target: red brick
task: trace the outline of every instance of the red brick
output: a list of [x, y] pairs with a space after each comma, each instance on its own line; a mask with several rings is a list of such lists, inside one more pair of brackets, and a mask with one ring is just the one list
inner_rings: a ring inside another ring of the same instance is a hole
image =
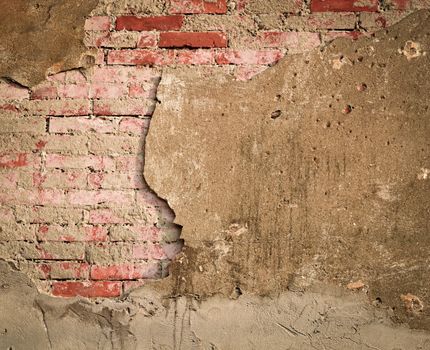
[[89, 276], [89, 264], [85, 263], [69, 262], [50, 262], [48, 263], [41, 263], [32, 265], [34, 268], [40, 271], [42, 279], [87, 279]]
[[54, 296], [69, 297], [74, 297], [78, 296], [91, 298], [96, 297], [116, 297], [121, 294], [122, 286], [122, 282], [100, 281], [95, 282], [53, 282], [52, 287], [52, 292]]
[[176, 63], [180, 64], [193, 65], [207, 65], [214, 64], [215, 58], [215, 52], [212, 50], [183, 50], [177, 51], [176, 56]]
[[378, 11], [378, 0], [323, 0], [311, 0], [311, 12], [374, 12]]
[[257, 65], [270, 64], [274, 63], [281, 59], [284, 56], [280, 50], [227, 50], [220, 52], [216, 55], [216, 62], [219, 64], [253, 64]]
[[223, 14], [227, 12], [227, 0], [218, 0], [214, 1], [204, 0], [171, 0], [169, 12], [179, 14], [177, 13], [188, 14], [200, 14], [204, 13], [213, 14]]
[[129, 87], [129, 96], [133, 98], [142, 98], [155, 99], [156, 95], [157, 87], [153, 85], [150, 86], [149, 87], [147, 83], [146, 86], [139, 84], [130, 84]]
[[99, 117], [95, 118], [83, 117], [53, 117], [49, 119], [49, 133], [69, 133], [82, 132], [113, 133], [117, 130], [117, 121], [110, 119], [103, 118]]
[[96, 16], [88, 18], [85, 22], [85, 30], [101, 31], [110, 29], [111, 21], [109, 17], [107, 16]]
[[164, 32], [160, 34], [159, 47], [166, 48], [183, 48], [187, 47], [194, 48], [213, 48], [218, 47], [222, 48], [227, 47], [227, 38], [225, 33], [219, 32]]
[[110, 51], [108, 54], [108, 64], [133, 65], [168, 65], [174, 63], [174, 52], [169, 50], [146, 50], [142, 49], [140, 50], [122, 50]]
[[159, 30], [163, 31], [170, 30], [177, 30], [181, 29], [183, 22], [183, 16], [177, 15], [170, 16], [163, 16], [147, 17], [125, 16], [121, 16], [117, 18], [116, 25], [116, 30], [121, 30], [144, 31]]
[[69, 225], [67, 226], [57, 225], [41, 225], [37, 232], [37, 237], [39, 241], [62, 241], [66, 242], [89, 241], [107, 241], [107, 229], [103, 227], [99, 226], [86, 225], [84, 226]]
[[127, 264], [104, 266], [92, 266], [90, 274], [91, 279], [96, 280], [129, 280], [140, 279], [161, 278], [161, 267], [159, 263], [153, 263]]

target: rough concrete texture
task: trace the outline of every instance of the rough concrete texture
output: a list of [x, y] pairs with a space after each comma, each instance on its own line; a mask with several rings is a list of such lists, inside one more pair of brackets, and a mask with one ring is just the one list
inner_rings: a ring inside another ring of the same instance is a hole
[[244, 295], [237, 300], [216, 297], [202, 303], [191, 298], [163, 299], [162, 295], [149, 288], [134, 292], [128, 298], [117, 302], [105, 300], [95, 304], [75, 299], [65, 300], [40, 295], [30, 280], [3, 261], [0, 265], [0, 349], [29, 350], [50, 349], [67, 350], [100, 349], [107, 350], [122, 349], [126, 350], [141, 349], [259, 349], [263, 347], [269, 349], [378, 349], [397, 350], [428, 349], [430, 345], [430, 335], [422, 331], [411, 330], [403, 326], [394, 325], [388, 318], [386, 312], [366, 304], [363, 297], [358, 295], [348, 295], [340, 289], [320, 289], [303, 293], [283, 293], [275, 299]]
[[227, 76], [187, 70], [168, 70], [164, 73], [157, 96], [160, 101], [152, 120], [146, 147], [145, 176], [149, 184], [161, 197], [166, 199], [176, 214], [175, 223], [183, 226], [182, 235], [187, 247], [174, 266], [170, 281], [173, 295], [196, 295], [206, 297], [217, 294], [235, 298], [244, 292], [264, 296], [290, 291], [304, 291], [318, 281], [366, 291], [372, 303], [391, 312], [393, 321], [406, 322], [413, 328], [430, 329], [429, 253], [430, 191], [429, 137], [430, 130], [429, 89], [430, 12], [421, 10], [396, 25], [373, 36], [355, 41], [337, 40], [322, 50], [288, 57], [249, 82], [238, 82]]
[[33, 86], [45, 79], [47, 74], [52, 74], [65, 70], [78, 67], [87, 67], [94, 63], [95, 59], [91, 52], [88, 52], [83, 43], [85, 19], [98, 4], [98, 0], [79, 0], [73, 1], [59, 0], [18, 0], [14, 1], [2, 0], [0, 4], [1, 9], [0, 20], [2, 27], [0, 34], [0, 77], [9, 78], [25, 86]]

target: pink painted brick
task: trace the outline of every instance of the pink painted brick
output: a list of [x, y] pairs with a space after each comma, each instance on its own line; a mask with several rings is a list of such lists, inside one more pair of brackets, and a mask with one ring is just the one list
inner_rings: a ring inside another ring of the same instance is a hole
[[27, 99], [29, 98], [29, 90], [25, 88], [23, 88], [15, 84], [11, 83], [1, 82], [0, 80], [0, 99], [16, 100]]
[[365, 1], [355, 0], [311, 0], [311, 12], [376, 12], [378, 9], [378, 0], [369, 0]]
[[149, 84], [142, 85], [133, 83], [129, 85], [129, 91], [128, 93], [130, 97], [135, 98], [142, 98], [155, 99], [156, 95], [157, 87], [153, 85], [149, 86], [147, 85]]
[[122, 99], [120, 100], [114, 99], [94, 100], [94, 115], [111, 116], [116, 115], [121, 116], [125, 115], [126, 116], [147, 116], [152, 115], [155, 108], [155, 101], [149, 100], [143, 101], [140, 99], [135, 99], [130, 98], [126, 99]]
[[65, 205], [65, 195], [62, 190], [52, 189], [42, 189], [26, 190], [18, 188], [17, 190], [0, 193], [0, 204], [13, 204], [36, 205]]
[[48, 171], [43, 173], [39, 171], [33, 173], [33, 186], [37, 187], [46, 188], [61, 188], [68, 189], [73, 188], [77, 189], [86, 187], [86, 180], [87, 172], [80, 170], [55, 170]]
[[239, 66], [236, 68], [235, 75], [237, 80], [242, 81], [246, 81], [251, 79], [268, 68], [266, 65], [260, 65], [254, 66], [256, 65], [250, 65], [252, 66], [246, 65], [248, 66]]
[[89, 276], [90, 265], [86, 263], [68, 262], [50, 262], [46, 263], [41, 263], [33, 264], [33, 268], [37, 269], [40, 273], [42, 279], [87, 279]]
[[142, 279], [161, 278], [161, 267], [159, 263], [153, 262], [151, 263], [129, 264], [125, 264], [105, 266], [92, 266], [91, 269], [90, 278], [94, 280], [125, 280]]
[[0, 155], [0, 168], [14, 168], [25, 167], [30, 165], [29, 160], [29, 155], [24, 153], [20, 153], [16, 154], [6, 154]]
[[235, 64], [239, 65], [241, 64], [256, 65], [271, 64], [276, 62], [284, 56], [280, 50], [227, 50], [219, 52], [216, 56], [216, 62], [219, 64]]
[[0, 188], [7, 189], [12, 189], [17, 187], [18, 183], [19, 177], [21, 173], [17, 171], [8, 171], [4, 172], [0, 172]]
[[90, 97], [98, 99], [103, 98], [119, 98], [127, 95], [128, 91], [127, 85], [123, 84], [110, 84], [95, 82], [91, 84]]
[[58, 88], [58, 93], [59, 97], [64, 98], [74, 98], [72, 99], [81, 98], [88, 98], [89, 94], [89, 86], [86, 84], [70, 84], [68, 85], [60, 85]]
[[259, 35], [259, 40], [261, 47], [274, 48], [282, 48], [280, 47], [288, 48], [290, 52], [300, 52], [310, 50], [320, 45], [320, 39], [318, 33], [303, 32], [264, 32]]
[[105, 66], [103, 67], [93, 67], [93, 73], [90, 79], [94, 82], [107, 83], [116, 83], [139, 82], [150, 81], [161, 76], [157, 69], [146, 67], [125, 67], [119, 66], [115, 67]]
[[94, 189], [142, 189], [147, 188], [143, 180], [143, 175], [138, 173], [133, 173], [125, 174], [114, 172], [116, 173], [92, 173], [88, 175], [88, 184], [89, 188]]
[[80, 169], [87, 168], [97, 170], [115, 170], [115, 163], [113, 159], [109, 157], [105, 156], [96, 156], [92, 155], [82, 156], [69, 156], [54, 154], [46, 154], [46, 168]]
[[143, 157], [137, 156], [119, 156], [115, 158], [116, 167], [117, 171], [124, 172], [143, 172], [143, 167], [144, 161]]
[[118, 125], [117, 120], [104, 118], [100, 117], [95, 118], [83, 117], [67, 117], [63, 118], [51, 117], [49, 121], [49, 133], [71, 133], [80, 132], [84, 133], [88, 132], [107, 133], [113, 133], [117, 131]]
[[122, 289], [122, 283], [120, 282], [107, 281], [87, 282], [70, 282], [54, 282], [52, 286], [52, 291], [53, 295], [57, 296], [68, 297], [74, 297], [79, 296], [91, 298], [100, 297], [115, 297], [120, 296]]
[[121, 224], [126, 223], [126, 221], [123, 216], [117, 214], [114, 210], [110, 209], [94, 209], [96, 210], [91, 210], [89, 214], [89, 222], [93, 224]]
[[63, 226], [54, 224], [52, 225], [41, 225], [38, 230], [36, 234], [39, 241], [62, 241], [66, 242], [89, 241], [106, 241], [107, 239], [108, 233], [106, 228], [101, 226], [95, 226], [89, 225], [79, 226], [73, 225]]
[[151, 32], [142, 32], [139, 36], [137, 46], [139, 48], [147, 48], [156, 47], [158, 42], [158, 37], [157, 33]]
[[178, 64], [195, 65], [207, 65], [214, 64], [215, 60], [215, 54], [214, 50], [209, 50], [200, 49], [196, 50], [188, 51], [178, 50], [176, 54], [176, 61]]
[[65, 74], [65, 83], [68, 84], [83, 84], [87, 83], [87, 79], [83, 73], [78, 69], [71, 69], [73, 70], [66, 71]]
[[69, 192], [67, 197], [69, 203], [76, 206], [94, 205], [107, 204], [115, 206], [128, 205], [134, 205], [134, 191], [106, 190], [74, 190]]
[[108, 54], [108, 58], [107, 62], [112, 65], [116, 64], [125, 65], [166, 65], [173, 64], [175, 56], [174, 51], [170, 50], [148, 50], [140, 49], [138, 50], [122, 50], [110, 51]]
[[157, 242], [161, 241], [161, 237], [163, 233], [160, 228], [154, 226], [150, 226], [146, 224], [142, 225], [135, 224], [133, 225], [118, 225], [111, 227], [109, 231], [109, 235], [110, 241], [114, 242], [127, 241], [142, 241]]
[[346, 38], [350, 39], [355, 40], [364, 35], [362, 32], [356, 31], [329, 31], [329, 32], [323, 34], [323, 41], [329, 41], [333, 40], [337, 38]]
[[146, 31], [159, 30], [163, 31], [170, 30], [180, 30], [182, 26], [183, 22], [183, 16], [174, 15], [172, 16], [150, 16], [146, 17], [126, 16], [121, 16], [117, 18], [116, 25], [116, 30]]
[[34, 115], [51, 115], [49, 116], [64, 115], [68, 116], [71, 115], [86, 115], [91, 114], [91, 105], [89, 99], [74, 99], [72, 100], [32, 100], [23, 102], [23, 106], [25, 110]]
[[86, 30], [101, 31], [105, 30], [109, 30], [111, 25], [111, 21], [109, 17], [107, 16], [96, 16], [88, 18], [85, 22], [85, 26], [84, 29]]
[[15, 222], [15, 218], [13, 209], [12, 208], [4, 207], [0, 207], [0, 222], [3, 223], [10, 223]]
[[147, 133], [149, 126], [150, 120], [148, 119], [134, 118], [129, 117], [125, 117], [123, 118], [122, 118], [119, 124], [119, 131], [122, 132], [134, 135], [144, 135]]
[[42, 84], [32, 89], [31, 95], [31, 99], [39, 100], [46, 99], [56, 99], [58, 96], [58, 89], [56, 86], [48, 84]]

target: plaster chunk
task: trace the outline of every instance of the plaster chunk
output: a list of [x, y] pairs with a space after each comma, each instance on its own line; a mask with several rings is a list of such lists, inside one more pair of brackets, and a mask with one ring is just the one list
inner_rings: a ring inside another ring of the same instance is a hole
[[[423, 180], [429, 166], [430, 109], [427, 96], [430, 89], [429, 55], [409, 60], [396, 52], [408, 42], [420, 43], [418, 52], [427, 52], [430, 45], [430, 12], [423, 11], [413, 14], [391, 28], [357, 40], [338, 39], [323, 49], [289, 57], [247, 82], [239, 82], [221, 73], [208, 75], [205, 71], [169, 69], [164, 72], [157, 96], [159, 101], [150, 126], [145, 153], [145, 176], [152, 189], [169, 203], [176, 214], [175, 224], [183, 226], [182, 234], [186, 247], [172, 268], [172, 294], [209, 296], [215, 294], [231, 295], [235, 288], [258, 295], [271, 295], [287, 290], [304, 290], [318, 281], [346, 286], [352, 281], [366, 281], [369, 300], [377, 300], [381, 307], [394, 310], [396, 320], [408, 322], [411, 327], [430, 329], [430, 292], [426, 282], [430, 277], [428, 258], [430, 210], [430, 182]], [[419, 313], [408, 313], [399, 295], [418, 295], [423, 307]], [[348, 62], [340, 67], [333, 65], [333, 57]]]

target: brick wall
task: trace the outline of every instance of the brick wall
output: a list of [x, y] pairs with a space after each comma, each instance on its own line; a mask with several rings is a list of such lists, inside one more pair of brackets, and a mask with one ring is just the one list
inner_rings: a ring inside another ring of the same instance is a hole
[[9, 260], [32, 277], [41, 289], [58, 296], [115, 297], [149, 279], [161, 278], [167, 275], [169, 261], [181, 250], [180, 229], [172, 223], [174, 213], [146, 185], [142, 175], [144, 140], [156, 102], [156, 92], [163, 66], [188, 65], [202, 65], [235, 75], [237, 79], [246, 80], [275, 63], [285, 55], [303, 52], [340, 36], [356, 38], [394, 23], [412, 11], [422, 8], [430, 8], [430, 1], [408, 0], [311, 0], [258, 1], [250, 0], [172, 0], [155, 13], [140, 12], [133, 7], [98, 8], [86, 23], [86, 46], [99, 49], [95, 67], [86, 71], [74, 70], [50, 76], [46, 81], [30, 90], [4, 81], [0, 85], [0, 203], [0, 258]]

